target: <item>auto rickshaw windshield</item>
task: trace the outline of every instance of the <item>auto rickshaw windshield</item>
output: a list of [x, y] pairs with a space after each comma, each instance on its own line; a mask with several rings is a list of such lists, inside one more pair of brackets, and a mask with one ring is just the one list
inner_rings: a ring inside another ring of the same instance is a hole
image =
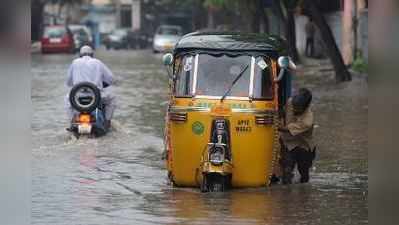
[[[207, 54], [191, 55], [187, 54], [178, 58], [175, 65], [175, 88], [174, 92], [177, 97], [191, 97], [193, 94], [198, 97], [204, 96], [221, 97], [225, 94], [229, 97], [237, 97], [246, 98], [250, 97], [262, 99], [272, 99], [271, 65], [269, 60], [263, 57], [258, 57], [254, 58], [249, 55], [240, 55], [234, 56], [223, 54], [213, 55]], [[254, 72], [253, 77], [253, 96], [250, 96], [251, 82], [251, 73]], [[195, 79], [195, 67], [197, 68], [196, 82]], [[233, 82], [237, 79], [236, 83], [232, 86]], [[230, 87], [232, 89], [227, 94]]]
[[[196, 91], [196, 95], [205, 96], [223, 96], [230, 87], [234, 81], [247, 66], [250, 67], [251, 63], [251, 57], [246, 55], [233, 57], [225, 55], [221, 55], [213, 56], [215, 55], [200, 54], [198, 62], [198, 70]], [[227, 96], [242, 97], [248, 97], [249, 91], [251, 69], [246, 69], [237, 82], [231, 89]]]

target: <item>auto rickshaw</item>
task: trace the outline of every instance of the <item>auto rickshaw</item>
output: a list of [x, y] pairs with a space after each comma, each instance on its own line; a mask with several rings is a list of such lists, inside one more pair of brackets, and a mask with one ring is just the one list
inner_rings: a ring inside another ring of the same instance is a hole
[[284, 77], [285, 72], [289, 67], [291, 62], [287, 56], [285, 41], [279, 37], [259, 34], [221, 33], [192, 33], [185, 36], [176, 44], [173, 53], [165, 54], [162, 61], [168, 66], [170, 93], [170, 98], [167, 110], [165, 133], [166, 160], [169, 179], [175, 185], [181, 187], [200, 187], [202, 191], [223, 191], [233, 187], [260, 187], [269, 185], [280, 147], [278, 130], [279, 124], [283, 119], [282, 109], [287, 97], [286, 87], [288, 83]]

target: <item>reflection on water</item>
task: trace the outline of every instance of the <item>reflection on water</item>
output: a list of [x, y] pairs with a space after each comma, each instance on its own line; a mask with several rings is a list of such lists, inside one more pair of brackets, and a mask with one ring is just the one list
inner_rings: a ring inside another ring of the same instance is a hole
[[68, 64], [73, 59], [70, 55], [32, 56], [33, 83], [32, 88], [32, 99], [35, 112], [32, 125], [34, 146], [33, 152], [32, 217], [33, 224], [86, 224], [271, 224], [368, 224], [367, 189], [367, 135], [363, 132], [367, 127], [367, 85], [363, 78], [357, 76], [351, 84], [336, 85], [324, 78], [316, 78], [306, 74], [297, 80], [297, 84], [311, 87], [315, 93], [315, 103], [316, 121], [319, 126], [316, 130], [319, 147], [318, 160], [312, 173], [312, 180], [310, 184], [285, 186], [276, 185], [269, 188], [235, 190], [225, 193], [201, 193], [196, 189], [170, 187], [167, 180], [164, 164], [161, 160], [164, 110], [167, 99], [167, 77], [165, 71], [160, 64], [160, 56], [154, 56], [147, 51], [127, 52], [100, 52], [96, 54], [107, 63], [118, 77], [113, 91], [118, 97], [119, 106], [116, 112], [112, 132], [105, 137], [97, 139], [73, 139], [64, 132], [67, 122], [63, 106], [63, 97], [67, 91], [63, 84]]

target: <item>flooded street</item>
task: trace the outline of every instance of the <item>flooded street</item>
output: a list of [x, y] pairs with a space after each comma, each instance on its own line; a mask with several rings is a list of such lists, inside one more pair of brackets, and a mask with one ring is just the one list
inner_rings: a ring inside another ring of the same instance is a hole
[[165, 69], [161, 64], [161, 55], [153, 55], [150, 51], [100, 51], [95, 55], [110, 67], [116, 78], [113, 90], [117, 97], [118, 107], [115, 113], [112, 130], [106, 137], [95, 139], [74, 139], [64, 130], [68, 125], [64, 104], [66, 71], [74, 56], [68, 55], [32, 55], [32, 99], [33, 107], [32, 130], [33, 141], [32, 182], [32, 224], [45, 225], [172, 224], [266, 224], [275, 225], [288, 224], [325, 225], [368, 224], [368, 181], [367, 130], [368, 110], [367, 79], [357, 74], [350, 83], [336, 84], [330, 72], [326, 72], [322, 77], [319, 73], [320, 65], [313, 65], [299, 72], [296, 85], [309, 87], [314, 93], [314, 108], [317, 126], [315, 137], [318, 144], [318, 156], [311, 175], [311, 183], [286, 186], [278, 185], [267, 188], [233, 190], [226, 193], [201, 193], [199, 189], [173, 188], [168, 184], [166, 168], [161, 158], [163, 150], [163, 129], [168, 89], [168, 81]]

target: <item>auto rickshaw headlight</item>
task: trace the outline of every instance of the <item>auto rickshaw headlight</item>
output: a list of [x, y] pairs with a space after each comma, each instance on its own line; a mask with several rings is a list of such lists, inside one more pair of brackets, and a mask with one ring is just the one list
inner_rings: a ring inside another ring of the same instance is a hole
[[165, 54], [162, 58], [162, 61], [165, 66], [168, 66], [172, 64], [174, 59], [173, 54], [169, 53]]
[[210, 153], [209, 157], [209, 161], [214, 165], [221, 165], [224, 161], [224, 157], [223, 150], [221, 149], [216, 149], [216, 150]]

